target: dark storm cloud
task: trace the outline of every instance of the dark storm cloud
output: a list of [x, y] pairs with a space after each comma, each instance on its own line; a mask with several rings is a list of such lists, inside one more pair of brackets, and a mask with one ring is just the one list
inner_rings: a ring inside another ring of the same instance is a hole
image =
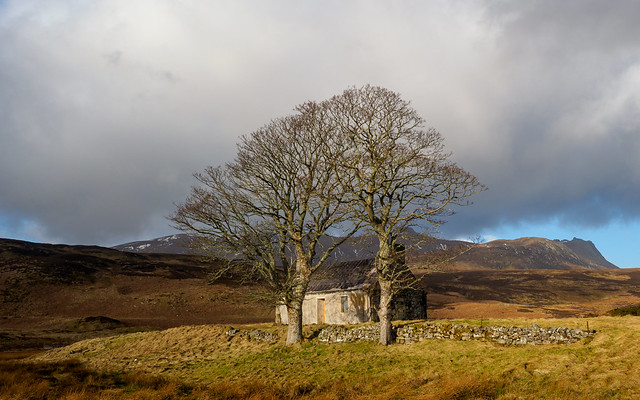
[[[492, 190], [477, 197], [475, 209], [461, 211], [450, 231], [469, 229], [471, 220], [478, 230], [500, 223], [527, 222], [558, 218], [561, 224], [580, 226], [601, 226], [613, 220], [640, 217], [640, 38], [640, 26], [636, 22], [640, 16], [640, 8], [633, 2], [604, 3], [597, 1], [576, 1], [558, 2], [540, 1], [523, 3], [500, 2], [487, 9], [487, 20], [498, 29], [495, 38], [497, 57], [501, 58], [500, 69], [496, 72], [506, 83], [505, 95], [486, 112], [500, 115], [500, 124], [484, 128], [488, 147], [495, 146], [499, 151], [488, 149], [481, 155], [469, 155], [475, 160], [471, 167]], [[501, 129], [503, 133], [493, 133], [485, 129]]]
[[141, 0], [83, 1], [15, 1], [0, 5], [0, 221], [0, 235], [79, 243], [112, 243], [162, 235], [170, 229], [164, 217], [187, 195], [192, 172], [232, 159], [238, 137], [289, 111], [304, 100], [322, 100], [350, 86], [371, 83], [400, 92], [444, 137], [457, 162], [476, 175], [491, 189], [475, 197], [475, 205], [462, 210], [442, 229], [452, 235], [474, 233], [498, 224], [558, 217], [571, 224], [598, 225], [615, 218], [640, 216], [638, 192], [640, 181], [640, 87], [639, 8], [634, 2], [566, 1], [561, 2], [451, 1], [374, 3], [365, 1], [308, 3], [294, 1], [254, 2], [244, 1], [203, 3]]

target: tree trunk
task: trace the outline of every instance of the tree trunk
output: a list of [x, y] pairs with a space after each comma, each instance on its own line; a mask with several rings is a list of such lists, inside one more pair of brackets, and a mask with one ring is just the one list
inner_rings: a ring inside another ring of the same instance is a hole
[[292, 297], [287, 305], [288, 321], [288, 326], [286, 344], [289, 345], [302, 342], [302, 306], [309, 279], [308, 268], [304, 268], [302, 262], [305, 261], [299, 258], [297, 265], [298, 269], [296, 278], [295, 279], [296, 283], [292, 289]]
[[391, 303], [393, 295], [393, 285], [394, 285], [392, 269], [393, 265], [393, 257], [392, 244], [386, 235], [378, 233], [379, 244], [379, 248], [376, 261], [377, 277], [380, 288], [380, 301], [378, 307], [378, 314], [380, 326], [380, 337], [379, 342], [384, 345], [388, 345], [392, 343], [391, 311]]
[[379, 343], [383, 345], [387, 345], [391, 344], [393, 339], [392, 335], [391, 316], [391, 301], [392, 299], [391, 282], [383, 281], [379, 279], [380, 289], [380, 303], [378, 308], [378, 312], [380, 327], [380, 336]]
[[302, 334], [302, 301], [296, 301], [292, 304], [287, 304], [288, 321], [288, 325], [286, 343], [287, 345], [291, 345], [296, 343], [300, 343], [303, 339]]

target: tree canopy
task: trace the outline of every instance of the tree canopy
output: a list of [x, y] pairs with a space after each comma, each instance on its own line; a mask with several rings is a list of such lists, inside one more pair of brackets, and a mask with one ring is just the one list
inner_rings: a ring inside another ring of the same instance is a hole
[[[361, 88], [349, 88], [341, 94], [321, 102], [307, 102], [296, 107], [295, 114], [273, 120], [261, 128], [241, 138], [234, 161], [218, 167], [209, 167], [195, 176], [200, 185], [192, 188], [191, 194], [171, 218], [179, 229], [196, 232], [216, 246], [238, 255], [252, 266], [274, 290], [278, 298], [287, 308], [289, 324], [287, 343], [301, 341], [302, 303], [312, 273], [325, 262], [335, 248], [361, 228], [371, 231], [378, 239], [379, 247], [376, 257], [376, 267], [381, 293], [378, 313], [381, 323], [381, 343], [389, 344], [391, 330], [389, 309], [394, 295], [407, 284], [406, 268], [400, 260], [403, 256], [397, 240], [410, 227], [422, 224], [437, 228], [452, 211], [452, 205], [467, 205], [470, 196], [485, 189], [475, 177], [455, 164], [444, 150], [443, 138], [437, 130], [425, 127], [425, 122], [406, 100], [388, 89], [368, 85]], [[335, 230], [341, 232], [340, 239], [325, 247], [320, 246], [320, 238]]]

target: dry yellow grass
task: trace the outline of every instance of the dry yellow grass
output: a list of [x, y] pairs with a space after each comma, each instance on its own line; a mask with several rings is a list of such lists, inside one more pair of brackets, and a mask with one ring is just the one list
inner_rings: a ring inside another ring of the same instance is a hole
[[[122, 371], [164, 376], [192, 385], [201, 385], [232, 391], [247, 387], [261, 388], [277, 398], [297, 397], [320, 398], [422, 398], [426, 399], [465, 398], [513, 399], [566, 398], [583, 399], [640, 398], [640, 360], [640, 317], [599, 317], [591, 319], [532, 320], [512, 319], [484, 321], [485, 324], [526, 326], [535, 323], [541, 326], [562, 326], [585, 329], [587, 323], [598, 332], [593, 340], [569, 345], [521, 346], [502, 346], [481, 342], [463, 342], [447, 340], [429, 340], [410, 345], [395, 345], [384, 347], [373, 343], [323, 344], [310, 340], [298, 346], [286, 347], [282, 342], [271, 344], [251, 341], [245, 338], [226, 336], [226, 326], [196, 326], [88, 340], [42, 354], [35, 359], [41, 362], [58, 362], [75, 358], [91, 369], [115, 372]], [[276, 332], [284, 337], [284, 327], [261, 324], [260, 329]], [[250, 391], [231, 399], [250, 397], [254, 391]]]

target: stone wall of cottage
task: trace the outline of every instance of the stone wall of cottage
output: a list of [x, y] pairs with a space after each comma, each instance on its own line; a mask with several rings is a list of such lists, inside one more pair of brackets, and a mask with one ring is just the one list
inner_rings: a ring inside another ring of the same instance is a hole
[[[345, 291], [319, 292], [308, 293], [303, 301], [302, 307], [303, 325], [316, 324], [355, 324], [372, 321], [372, 311], [369, 296], [364, 290], [349, 290]], [[286, 306], [280, 305], [276, 307], [276, 317], [275, 322], [278, 324], [288, 324], [288, 318]], [[347, 308], [343, 310], [342, 305], [345, 304]]]
[[[531, 345], [550, 344], [569, 344], [595, 336], [595, 331], [586, 331], [561, 327], [540, 327], [534, 324], [527, 327], [471, 326], [462, 324], [432, 323], [425, 323], [394, 329], [396, 343], [407, 344], [413, 343], [428, 339], [445, 339], [466, 341], [471, 340], [477, 340], [506, 345], [520, 345], [527, 344]], [[377, 324], [349, 328], [342, 326], [330, 326], [323, 329], [318, 336], [318, 340], [327, 343], [352, 342], [361, 340], [370, 341], [377, 341], [379, 337], [379, 328]]]

